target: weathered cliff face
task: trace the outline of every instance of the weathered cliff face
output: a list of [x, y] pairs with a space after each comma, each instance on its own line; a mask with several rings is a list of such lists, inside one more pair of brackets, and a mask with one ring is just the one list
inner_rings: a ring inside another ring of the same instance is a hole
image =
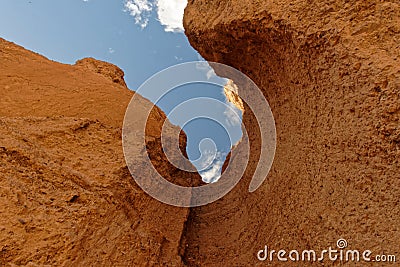
[[[113, 65], [92, 59], [84, 59], [73, 66], [52, 62], [43, 57], [4, 40], [0, 39], [0, 137], [0, 265], [61, 266], [139, 266], [182, 265], [180, 244], [182, 234], [189, 210], [162, 204], [144, 193], [135, 183], [128, 170], [122, 153], [121, 128], [125, 110], [133, 94], [124, 85], [123, 72]], [[149, 118], [146, 133], [150, 141], [147, 145], [147, 150], [162, 175], [179, 184], [189, 184], [193, 181], [201, 181], [200, 176], [185, 174], [166, 163], [158, 143], [162, 124], [167, 118], [156, 106]], [[142, 106], [152, 105], [149, 101], [141, 99]], [[185, 138], [183, 134], [180, 144], [184, 147]], [[142, 160], [139, 156], [135, 164], [140, 165]], [[174, 127], [167, 122], [167, 127]]]
[[[400, 255], [400, 103], [400, 5], [398, 1], [268, 1], [250, 0], [244, 1], [222, 0], [216, 1], [190, 0], [186, 9], [184, 23], [189, 40], [205, 59], [227, 64], [237, 68], [253, 79], [262, 90], [275, 116], [278, 140], [275, 160], [271, 171], [261, 188], [250, 194], [247, 190], [259, 151], [259, 134], [250, 134], [253, 152], [247, 172], [238, 186], [223, 199], [210, 205], [192, 210], [187, 237], [186, 262], [193, 265], [212, 266], [249, 266], [259, 263], [255, 254], [267, 244], [272, 249], [314, 249], [320, 251], [330, 246], [335, 247], [338, 238], [346, 238], [351, 249], [370, 250], [376, 254], [385, 253]], [[244, 122], [248, 130], [257, 129], [251, 112], [244, 112]], [[278, 261], [264, 265], [279, 266]], [[333, 264], [328, 261], [323, 266]]]
[[105, 62], [100, 61], [93, 58], [83, 58], [85, 59], [78, 60], [75, 65], [80, 66], [87, 69], [91, 71], [102, 75], [103, 76], [107, 77], [113, 81], [113, 82], [121, 85], [125, 87], [127, 86], [124, 79], [124, 72], [118, 67], [112, 64]]

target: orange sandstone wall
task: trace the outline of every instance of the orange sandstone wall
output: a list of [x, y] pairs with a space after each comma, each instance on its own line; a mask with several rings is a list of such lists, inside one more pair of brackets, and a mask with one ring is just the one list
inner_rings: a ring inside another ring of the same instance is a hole
[[[349, 249], [370, 250], [377, 254], [394, 254], [400, 257], [400, 29], [400, 4], [396, 1], [363, 1], [359, 0], [337, 1], [306, 1], [220, 0], [214, 1], [190, 0], [185, 11], [184, 25], [190, 42], [205, 59], [231, 65], [248, 75], [261, 88], [271, 107], [275, 117], [278, 137], [276, 157], [271, 171], [261, 188], [253, 193], [246, 192], [258, 155], [260, 140], [256, 131], [250, 134], [253, 155], [246, 173], [239, 185], [222, 200], [204, 207], [192, 209], [186, 239], [188, 245], [185, 256], [186, 263], [192, 266], [280, 266], [279, 262], [259, 262], [255, 254], [266, 245], [273, 249], [307, 249], [322, 250], [330, 246], [335, 248], [338, 238], [345, 238], [349, 244]], [[253, 115], [247, 111], [243, 119], [248, 130], [256, 129]], [[363, 263], [383, 267], [383, 263]], [[331, 266], [333, 262], [325, 261], [323, 266]], [[281, 266], [292, 266], [287, 262]]]
[[[137, 186], [128, 170], [123, 156], [121, 140], [121, 128], [126, 107], [134, 93], [125, 87], [122, 70], [111, 64], [91, 59], [83, 59], [73, 66], [54, 62], [7, 41], [0, 39], [0, 233], [0, 266], [182, 266], [181, 240], [188, 214], [188, 209], [172, 207], [161, 203], [147, 195]], [[199, 175], [187, 175], [162, 161], [157, 163], [158, 171], [168, 179], [185, 184], [188, 180], [200, 180]], [[149, 118], [146, 134], [149, 139], [158, 141], [161, 124], [166, 120], [164, 113], [155, 107]], [[147, 152], [155, 158], [159, 158], [159, 147], [150, 145]], [[148, 100], [140, 99], [143, 106], [152, 105]], [[143, 159], [138, 156], [135, 164], [141, 165]], [[182, 134], [182, 147], [186, 140]]]

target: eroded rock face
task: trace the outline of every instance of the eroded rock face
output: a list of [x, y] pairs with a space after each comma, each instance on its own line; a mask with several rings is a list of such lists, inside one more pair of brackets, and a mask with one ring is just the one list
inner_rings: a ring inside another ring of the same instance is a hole
[[[313, 249], [319, 251], [335, 246], [338, 238], [346, 238], [351, 249], [372, 250], [375, 254], [385, 253], [400, 255], [400, 126], [400, 4], [396, 1], [250, 1], [221, 0], [217, 1], [191, 0], [186, 8], [184, 23], [189, 40], [205, 59], [230, 65], [249, 75], [262, 90], [275, 116], [278, 141], [274, 165], [262, 187], [253, 193], [246, 192], [259, 152], [259, 136], [254, 118], [245, 105], [244, 122], [250, 133], [253, 154], [247, 172], [237, 187], [223, 199], [210, 205], [192, 210], [186, 238], [188, 246], [185, 259], [189, 265], [214, 266], [252, 266], [258, 262], [256, 253], [266, 245], [273, 249]], [[276, 260], [270, 266], [279, 266], [280, 262]], [[323, 265], [330, 266], [333, 262], [327, 261]]]
[[83, 58], [85, 59], [78, 60], [75, 65], [83, 67], [88, 69], [105, 77], [110, 79], [115, 83], [119, 84], [125, 87], [126, 87], [126, 84], [124, 78], [124, 72], [118, 67], [110, 63], [105, 62], [91, 58]]
[[[125, 110], [133, 94], [120, 82], [82, 67], [83, 63], [100, 68], [100, 73], [104, 74], [104, 68], [116, 70], [109, 65], [93, 60], [85, 60], [74, 66], [53, 62], [0, 38], [0, 89], [2, 93], [0, 100], [0, 250], [0, 265], [37, 266], [161, 266], [165, 265], [182, 266], [181, 237], [188, 214], [187, 209], [165, 205], [147, 195], [137, 186], [128, 170], [123, 156], [121, 140], [121, 128]], [[184, 173], [169, 165], [162, 159], [161, 150], [158, 144], [162, 123], [166, 121], [167, 127], [174, 127], [167, 121], [163, 112], [155, 106], [147, 122], [146, 137], [153, 142], [138, 148], [148, 152], [160, 173], [168, 179], [179, 184], [190, 184], [194, 181], [201, 181], [201, 176]], [[144, 106], [153, 104], [142, 98], [140, 103]], [[185, 147], [186, 138], [182, 134], [180, 146]], [[134, 163], [140, 165], [142, 160], [139, 156]]]

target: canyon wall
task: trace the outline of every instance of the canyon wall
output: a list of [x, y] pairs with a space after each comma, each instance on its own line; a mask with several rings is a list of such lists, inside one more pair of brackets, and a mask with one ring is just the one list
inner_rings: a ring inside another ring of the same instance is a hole
[[[94, 265], [117, 266], [299, 266], [299, 263], [259, 262], [256, 253], [266, 245], [272, 250], [311, 249], [320, 251], [330, 246], [336, 249], [336, 241], [341, 238], [347, 239], [349, 249], [370, 250], [377, 254], [392, 254], [400, 257], [400, 76], [400, 4], [396, 1], [332, 1], [190, 0], [186, 9], [184, 23], [189, 40], [204, 58], [236, 67], [255, 81], [268, 101], [275, 116], [277, 132], [277, 151], [272, 169], [263, 185], [253, 193], [248, 193], [248, 186], [258, 160], [261, 142], [259, 130], [254, 116], [244, 103], [244, 122], [249, 132], [252, 152], [248, 167], [240, 183], [223, 199], [204, 207], [188, 209], [167, 206], [145, 194], [134, 182], [124, 160], [121, 141], [121, 128], [125, 110], [134, 93], [126, 88], [122, 71], [116, 66], [93, 59], [82, 59], [72, 66], [54, 62], [0, 38], [0, 200], [0, 265], [21, 266], [90, 266]], [[199, 184], [199, 175], [184, 173], [168, 164], [160, 146], [160, 128], [166, 117], [156, 106], [150, 115], [146, 130], [148, 142], [139, 148], [150, 155], [156, 168], [168, 180], [181, 185]], [[185, 146], [185, 135], [181, 134], [181, 151]], [[141, 99], [142, 106], [152, 105], [149, 101]], [[330, 266], [335, 264], [325, 260], [321, 265]], [[383, 263], [368, 263], [372, 266], [383, 266]], [[140, 166], [142, 159], [138, 157], [136, 164]]]
[[[122, 151], [121, 130], [126, 108], [133, 94], [125, 85], [122, 70], [111, 64], [92, 59], [79, 60], [74, 66], [54, 62], [7, 41], [0, 39], [0, 212], [0, 266], [15, 266], [181, 266], [183, 253], [181, 240], [188, 214], [188, 209], [172, 207], [161, 203], [146, 194], [137, 186], [127, 168]], [[150, 141], [139, 148], [153, 158], [159, 172], [169, 180], [179, 184], [191, 184], [202, 179], [198, 175], [184, 173], [168, 164], [159, 144], [162, 123], [166, 121], [167, 129], [174, 127], [167, 121], [163, 112], [154, 107], [148, 121], [145, 135]], [[142, 107], [153, 106], [150, 102], [138, 96]], [[139, 155], [133, 164], [141, 165], [144, 155]], [[185, 135], [181, 134], [181, 147], [185, 147]], [[144, 176], [148, 173], [137, 173]]]
[[[261, 141], [253, 114], [245, 107], [244, 120], [251, 141], [252, 153], [247, 170], [238, 186], [224, 198], [207, 206], [191, 209], [186, 238], [185, 262], [191, 266], [300, 266], [296, 263], [273, 261], [259, 262], [256, 253], [267, 245], [271, 249], [299, 250], [312, 249], [320, 251], [329, 247], [336, 248], [336, 241], [341, 238], [348, 240], [348, 249], [370, 250], [375, 254], [393, 254], [400, 258], [400, 64], [400, 5], [398, 1], [356, 0], [331, 1], [221, 0], [214, 1], [190, 0], [185, 11], [184, 26], [190, 42], [206, 60], [223, 63], [237, 68], [254, 80], [268, 100], [275, 118], [277, 131], [277, 151], [272, 169], [263, 185], [253, 193], [248, 193], [248, 186], [258, 158]], [[336, 265], [325, 259], [323, 266]], [[383, 263], [366, 263], [372, 266], [383, 266]], [[342, 262], [347, 266], [354, 264]]]

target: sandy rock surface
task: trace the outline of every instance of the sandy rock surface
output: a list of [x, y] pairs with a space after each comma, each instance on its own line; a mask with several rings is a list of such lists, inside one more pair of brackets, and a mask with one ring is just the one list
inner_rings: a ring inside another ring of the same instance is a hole
[[[273, 167], [262, 187], [253, 193], [246, 192], [258, 155], [260, 141], [256, 123], [251, 113], [246, 110], [244, 117], [252, 144], [252, 159], [247, 172], [238, 186], [222, 200], [207, 206], [192, 210], [187, 238], [190, 248], [185, 252], [188, 264], [203, 266], [239, 266], [300, 266], [299, 263], [259, 262], [255, 254], [266, 245], [273, 249], [309, 249], [320, 250], [335, 247], [338, 239], [343, 238], [348, 241], [349, 249], [370, 250], [377, 254], [394, 254], [400, 257], [400, 113], [400, 7], [399, 1], [275, 1], [249, 0], [245, 1], [225, 0], [213, 1], [191, 0], [185, 11], [184, 25], [191, 44], [208, 60], [228, 64], [242, 71], [255, 81], [269, 102], [275, 117], [277, 130], [277, 150]], [[384, 266], [384, 263], [363, 263], [372, 266]], [[322, 266], [331, 266], [333, 262], [325, 261]]]
[[[160, 203], [146, 194], [137, 186], [128, 170], [122, 153], [121, 130], [125, 109], [134, 93], [124, 86], [123, 72], [114, 65], [92, 59], [83, 59], [73, 66], [54, 62], [0, 38], [0, 88], [2, 95], [0, 101], [0, 265], [15, 266], [181, 266], [181, 239], [189, 209], [177, 208]], [[165, 120], [165, 114], [155, 107], [148, 120], [147, 137], [153, 141], [159, 138], [161, 125]], [[190, 177], [161, 161], [154, 160], [158, 169], [165, 177], [178, 183], [185, 183]], [[159, 159], [160, 148], [153, 144], [147, 146], [149, 155]], [[153, 105], [142, 97], [142, 106]], [[134, 164], [140, 165], [142, 158], [138, 157]], [[182, 134], [182, 146], [185, 147], [185, 138]], [[146, 151], [144, 143], [139, 149]], [[192, 174], [193, 179], [201, 178]]]

